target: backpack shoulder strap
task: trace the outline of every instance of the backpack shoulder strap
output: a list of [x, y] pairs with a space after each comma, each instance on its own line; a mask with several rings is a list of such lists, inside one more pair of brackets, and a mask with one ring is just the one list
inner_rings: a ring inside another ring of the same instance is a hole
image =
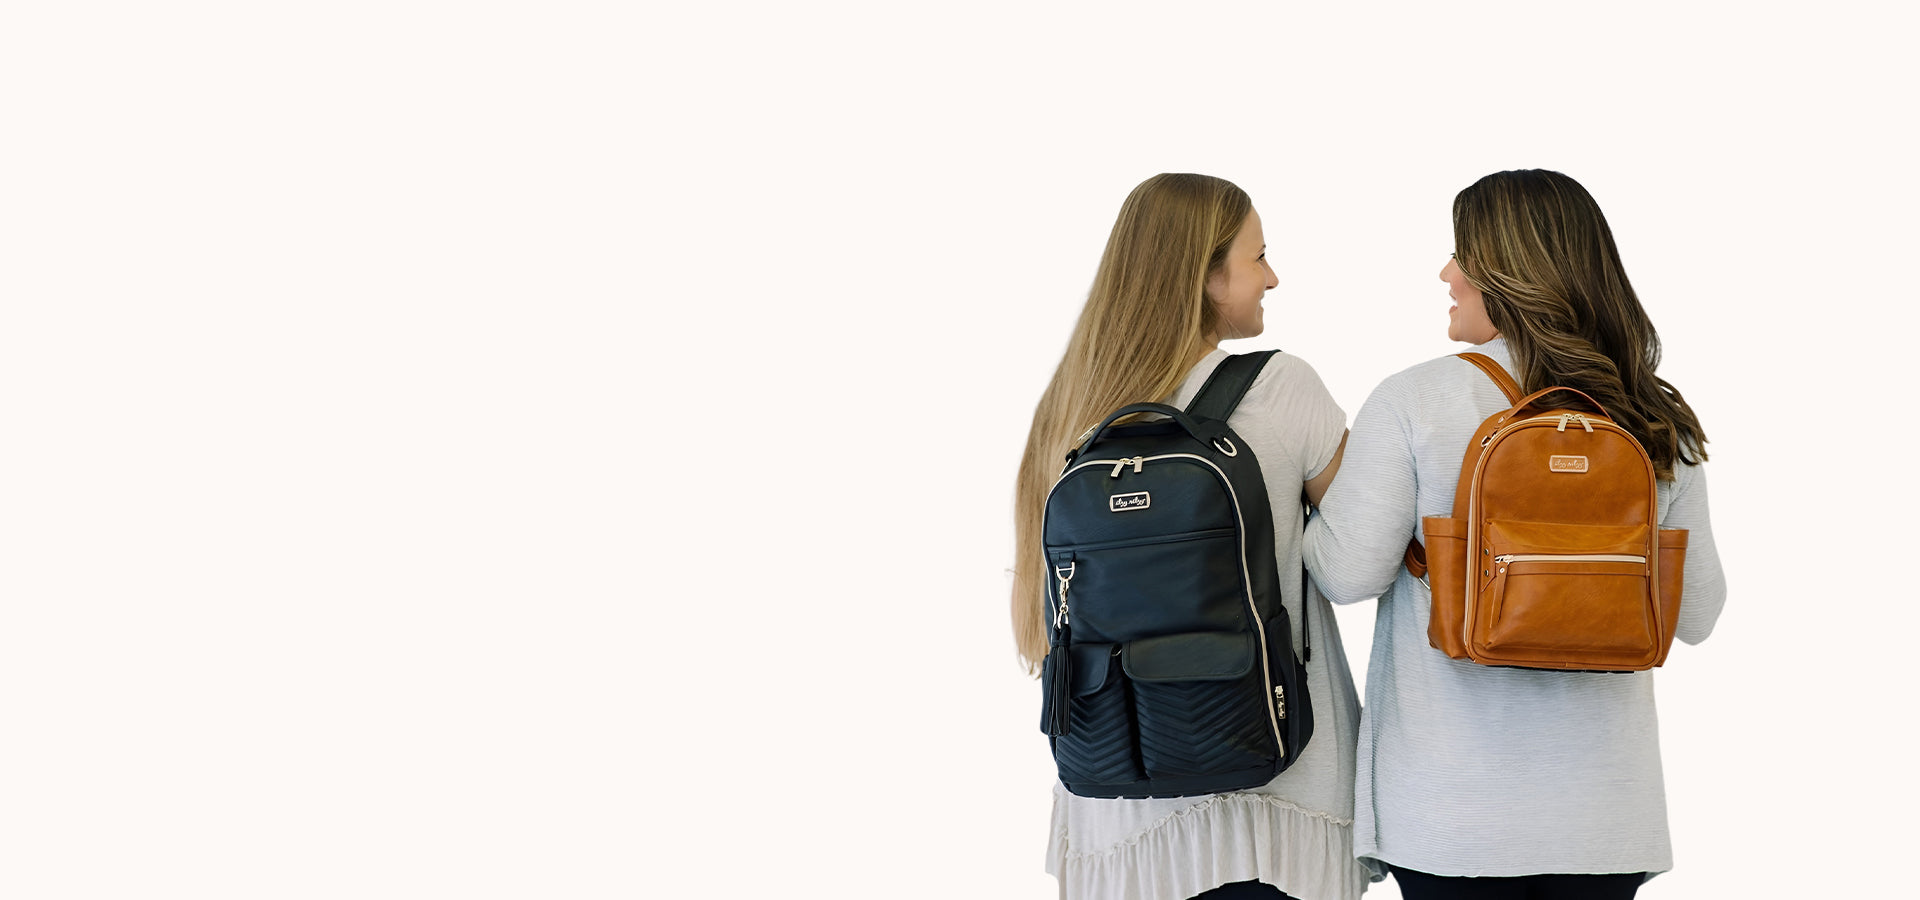
[[1496, 362], [1486, 355], [1474, 352], [1463, 352], [1456, 355], [1478, 367], [1490, 377], [1500, 388], [1510, 404], [1516, 404], [1520, 401], [1522, 393], [1516, 381]]
[[[1265, 350], [1230, 356], [1221, 362], [1188, 405], [1186, 411], [1190, 416], [1207, 418], [1224, 423], [1238, 405], [1268, 361], [1279, 350]], [[1299, 659], [1303, 663], [1311, 660], [1311, 635], [1309, 629], [1309, 595], [1306, 570], [1302, 568], [1301, 621], [1302, 650]]]
[[1225, 422], [1249, 389], [1266, 363], [1279, 350], [1267, 350], [1227, 356], [1211, 374], [1186, 409], [1189, 415]]
[[[1474, 352], [1463, 352], [1455, 355], [1480, 369], [1496, 383], [1510, 404], [1518, 405], [1522, 398], [1520, 388], [1513, 378], [1495, 361], [1486, 355]], [[1429, 571], [1423, 543], [1416, 539], [1410, 539], [1403, 558], [1403, 566], [1416, 578], [1424, 578]]]

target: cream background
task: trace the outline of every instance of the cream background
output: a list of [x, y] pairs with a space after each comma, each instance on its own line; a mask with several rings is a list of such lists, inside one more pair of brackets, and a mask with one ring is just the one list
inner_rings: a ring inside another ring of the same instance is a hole
[[[404, 1], [310, 6], [62, 4], [0, 17], [0, 789], [0, 893], [20, 897], [657, 896], [798, 888], [871, 896], [1040, 897], [1049, 765], [1004, 621], [1011, 481], [1031, 406], [1058, 356], [1121, 198], [1155, 171], [1200, 171], [1232, 178], [1255, 197], [1280, 279], [1254, 347], [1281, 346], [1312, 361], [1350, 416], [1384, 374], [1447, 351], [1443, 265], [1452, 194], [1494, 169], [1542, 166], [1569, 172], [1597, 195], [1668, 348], [1663, 372], [1699, 408], [1712, 439], [1715, 524], [1733, 588], [1717, 634], [1658, 674], [1677, 865], [1641, 896], [1893, 896], [1878, 857], [1907, 838], [1915, 793], [1900, 722], [1916, 623], [1901, 531], [1915, 494], [1902, 468], [1916, 235], [1910, 27], [1891, 4], [1624, 4], [1564, 11], [1522, 2], [1340, 7], [1227, 2], [1176, 14], [1157, 4], [730, 4], [689, 10], [607, 3], [460, 4]], [[1370, 611], [1340, 612], [1355, 668], [1364, 668]]]

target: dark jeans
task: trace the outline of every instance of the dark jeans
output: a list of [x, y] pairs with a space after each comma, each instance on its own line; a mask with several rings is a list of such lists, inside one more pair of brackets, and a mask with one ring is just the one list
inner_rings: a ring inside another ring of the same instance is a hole
[[1645, 879], [1644, 873], [1620, 874], [1547, 874], [1513, 877], [1461, 877], [1439, 876], [1391, 866], [1392, 873], [1405, 900], [1631, 900]]
[[1291, 896], [1268, 884], [1256, 881], [1242, 881], [1223, 885], [1196, 896], [1193, 900], [1296, 900]]

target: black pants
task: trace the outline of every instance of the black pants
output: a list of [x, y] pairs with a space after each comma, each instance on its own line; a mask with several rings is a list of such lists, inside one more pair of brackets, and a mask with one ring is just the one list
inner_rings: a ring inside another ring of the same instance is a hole
[[1645, 879], [1644, 873], [1620, 874], [1547, 874], [1513, 877], [1458, 877], [1440, 876], [1389, 866], [1405, 900], [1631, 900]]
[[1271, 885], [1256, 881], [1242, 881], [1223, 885], [1196, 896], [1193, 900], [1297, 900]]

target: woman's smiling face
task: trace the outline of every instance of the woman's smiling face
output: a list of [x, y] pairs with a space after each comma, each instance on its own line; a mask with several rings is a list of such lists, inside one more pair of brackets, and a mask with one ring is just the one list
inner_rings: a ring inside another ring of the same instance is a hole
[[1451, 258], [1438, 276], [1450, 286], [1448, 293], [1456, 305], [1449, 310], [1450, 321], [1447, 332], [1449, 339], [1477, 345], [1491, 340], [1499, 336], [1485, 310], [1482, 292], [1469, 281], [1459, 267], [1456, 259]]
[[1225, 260], [1208, 276], [1205, 289], [1206, 297], [1214, 306], [1219, 316], [1217, 341], [1258, 336], [1264, 329], [1262, 300], [1267, 290], [1277, 286], [1277, 276], [1267, 261], [1264, 236], [1258, 212], [1251, 209], [1228, 248]]

